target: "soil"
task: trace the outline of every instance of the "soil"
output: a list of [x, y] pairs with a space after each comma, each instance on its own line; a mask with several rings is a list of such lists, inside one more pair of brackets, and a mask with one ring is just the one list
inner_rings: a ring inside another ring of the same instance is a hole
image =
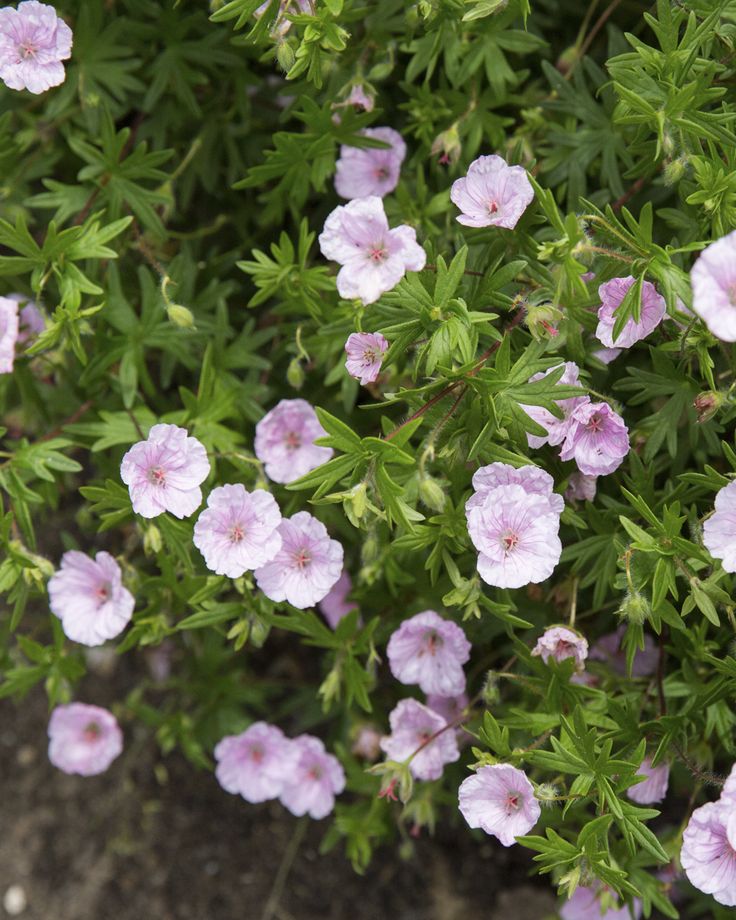
[[531, 854], [518, 847], [507, 849], [459, 829], [416, 840], [412, 856], [402, 859], [395, 848], [379, 850], [365, 876], [357, 875], [339, 848], [319, 856], [319, 846], [329, 822], [300, 822], [274, 802], [255, 807], [222, 791], [211, 774], [196, 770], [176, 754], [162, 758], [152, 738], [134, 739], [107, 774], [90, 778], [67, 776], [51, 766], [46, 757], [46, 699], [40, 688], [17, 706], [7, 701], [0, 704], [0, 828], [0, 916], [18, 916], [25, 920], [247, 920], [450, 920], [465, 918], [537, 920], [553, 915], [555, 901], [546, 881], [530, 880]]

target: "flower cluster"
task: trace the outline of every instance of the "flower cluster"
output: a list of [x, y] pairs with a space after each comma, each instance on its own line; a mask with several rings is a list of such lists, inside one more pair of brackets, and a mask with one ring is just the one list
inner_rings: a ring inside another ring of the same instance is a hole
[[501, 462], [477, 470], [473, 477], [474, 493], [465, 505], [469, 536], [478, 551], [478, 570], [483, 581], [498, 587], [513, 588], [543, 581], [551, 575], [560, 558], [562, 547], [558, 536], [560, 517], [564, 504], [563, 498], [553, 491], [554, 482], [549, 474], [539, 468], [529, 465], [517, 469]]
[[277, 799], [293, 814], [299, 816], [307, 814], [316, 819], [324, 818], [333, 810], [335, 799], [345, 788], [345, 775], [342, 767], [335, 756], [327, 752], [321, 740], [310, 735], [302, 734], [293, 739], [288, 739], [278, 727], [262, 722], [255, 722], [239, 735], [225, 737], [215, 746], [216, 772], [217, 780], [225, 791], [241, 795], [247, 802], [254, 803]]
[[[543, 407], [523, 406], [526, 413], [547, 432], [543, 435], [527, 434], [529, 446], [537, 448], [547, 444], [560, 447], [561, 460], [574, 460], [579, 472], [590, 477], [606, 475], [618, 468], [629, 451], [628, 430], [623, 420], [607, 403], [591, 401], [587, 395], [554, 401], [563, 414], [559, 419]], [[557, 383], [573, 386], [579, 385], [579, 369], [574, 362], [565, 362], [562, 376]], [[530, 382], [538, 381], [558, 367], [532, 376]]]

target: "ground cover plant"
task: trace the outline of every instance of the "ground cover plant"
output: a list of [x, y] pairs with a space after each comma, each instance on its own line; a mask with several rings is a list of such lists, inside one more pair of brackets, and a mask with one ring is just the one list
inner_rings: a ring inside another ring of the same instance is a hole
[[[65, 773], [110, 776], [132, 730], [146, 729], [150, 745], [183, 752], [195, 770], [251, 803], [277, 799], [293, 814], [324, 822], [323, 849], [340, 848], [360, 873], [378, 846], [410, 852], [412, 839], [448, 822], [496, 845], [527, 848], [531, 866], [557, 888], [561, 918], [727, 916], [736, 904], [736, 775], [733, 575], [736, 571], [736, 178], [736, 2], [725, 0], [590, 3], [544, 0], [229, 0], [93, 0], [47, 4], [24, 0], [0, 9], [0, 163], [0, 399], [2, 403], [0, 693], [22, 708], [26, 693], [42, 685], [49, 699], [49, 759]], [[146, 655], [151, 674], [108, 710], [79, 692], [94, 655]]]

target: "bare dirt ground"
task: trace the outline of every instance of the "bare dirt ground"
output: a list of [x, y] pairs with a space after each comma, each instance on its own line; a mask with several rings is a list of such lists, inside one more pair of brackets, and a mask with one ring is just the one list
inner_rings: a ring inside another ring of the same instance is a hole
[[134, 739], [106, 775], [90, 778], [65, 776], [46, 760], [46, 699], [39, 689], [17, 707], [9, 702], [0, 703], [0, 916], [18, 916], [25, 920], [345, 920], [450, 920], [473, 917], [485, 920], [537, 920], [554, 915], [554, 898], [545, 884], [528, 880], [531, 855], [517, 847], [507, 850], [491, 840], [481, 841], [461, 829], [418, 840], [412, 858], [403, 861], [394, 847], [380, 850], [365, 876], [356, 875], [338, 847], [324, 857], [318, 852], [328, 821], [301, 824], [276, 803], [252, 806], [222, 791], [211, 774], [196, 770], [176, 755], [162, 760], [151, 738]]

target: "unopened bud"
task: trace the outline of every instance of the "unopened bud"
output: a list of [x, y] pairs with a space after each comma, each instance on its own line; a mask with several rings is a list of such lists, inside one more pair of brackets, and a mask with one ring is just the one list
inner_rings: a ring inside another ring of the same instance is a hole
[[554, 784], [544, 783], [537, 786], [534, 794], [536, 799], [544, 806], [551, 806], [559, 799], [559, 790]]
[[161, 551], [162, 547], [162, 539], [161, 534], [157, 526], [151, 524], [146, 527], [144, 534], [144, 551], [146, 555], [155, 555]]
[[361, 560], [364, 565], [369, 565], [377, 559], [379, 551], [379, 544], [377, 540], [374, 536], [369, 536], [363, 543], [361, 554]]
[[530, 304], [527, 309], [525, 324], [534, 338], [539, 341], [546, 341], [559, 335], [556, 325], [563, 319], [563, 312], [558, 308], [550, 304], [532, 305]]
[[431, 154], [439, 158], [439, 162], [443, 164], [455, 164], [461, 155], [462, 149], [457, 125], [453, 124], [450, 128], [438, 135], [433, 142], [431, 149]]
[[445, 506], [446, 499], [446, 495], [436, 479], [429, 477], [425, 477], [420, 480], [419, 487], [419, 492], [422, 502], [429, 508], [438, 512], [442, 512]]
[[687, 162], [687, 158], [682, 156], [668, 162], [665, 166], [663, 172], [664, 182], [666, 186], [672, 186], [679, 182], [685, 173]]
[[172, 303], [167, 306], [167, 314], [170, 321], [179, 328], [194, 328], [194, 317], [191, 311], [183, 305]]
[[693, 404], [697, 414], [697, 422], [703, 423], [709, 420], [715, 415], [722, 405], [725, 399], [724, 394], [717, 391], [704, 391], [694, 399]]
[[485, 680], [482, 690], [482, 699], [485, 705], [489, 707], [493, 705], [499, 701], [500, 697], [498, 686], [498, 679], [494, 671], [488, 671]]
[[287, 369], [286, 375], [287, 381], [293, 388], [297, 390], [301, 389], [305, 379], [304, 371], [301, 362], [298, 358], [293, 358]]
[[646, 597], [638, 592], [631, 593], [633, 594], [628, 594], [619, 608], [618, 615], [636, 625], [641, 625], [645, 622], [649, 615], [651, 610], [650, 605]]
[[287, 74], [294, 65], [296, 58], [294, 50], [288, 41], [282, 41], [277, 45], [276, 54], [277, 62], [280, 68]]

